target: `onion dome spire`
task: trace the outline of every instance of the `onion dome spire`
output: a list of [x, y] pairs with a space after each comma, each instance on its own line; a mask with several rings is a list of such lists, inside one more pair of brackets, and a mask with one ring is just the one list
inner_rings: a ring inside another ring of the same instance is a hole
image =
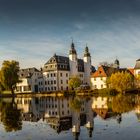
[[90, 55], [89, 50], [87, 45], [86, 44], [84, 55], [84, 57], [90, 57]]
[[72, 39], [71, 48], [69, 52], [69, 54], [77, 54], [76, 49], [75, 51], [75, 46], [73, 42], [73, 41]]

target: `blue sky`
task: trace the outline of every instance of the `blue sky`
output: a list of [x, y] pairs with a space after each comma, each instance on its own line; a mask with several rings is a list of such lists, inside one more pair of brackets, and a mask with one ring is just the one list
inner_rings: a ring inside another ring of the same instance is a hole
[[73, 38], [76, 48], [79, 57], [82, 58], [84, 49], [87, 43], [92, 56], [92, 64], [97, 67], [99, 63], [103, 61], [113, 62], [117, 57], [120, 61], [121, 67], [134, 67], [136, 59], [140, 58], [139, 52], [140, 50], [140, 0], [0, 0], [0, 64], [5, 60], [10, 59], [14, 59], [19, 61], [22, 68], [34, 66], [38, 68], [42, 67], [47, 60], [55, 53], [59, 55], [68, 55], [70, 47], [71, 41], [71, 37]]

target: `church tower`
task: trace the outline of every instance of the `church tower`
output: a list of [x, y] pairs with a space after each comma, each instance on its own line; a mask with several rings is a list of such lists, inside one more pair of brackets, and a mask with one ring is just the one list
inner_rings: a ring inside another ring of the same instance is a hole
[[114, 62], [114, 67], [118, 69], [120, 68], [120, 63], [118, 59], [117, 58]]
[[84, 83], [88, 84], [90, 87], [90, 80], [91, 66], [91, 58], [88, 47], [86, 46], [84, 53], [84, 74], [85, 72], [84, 77], [85, 81], [84, 79], [85, 82]]
[[70, 71], [70, 76], [73, 76], [78, 74], [78, 69], [76, 68], [78, 68], [77, 64], [78, 66], [77, 62], [78, 64], [77, 57], [77, 52], [76, 52], [74, 43], [72, 42], [70, 51], [69, 52], [69, 57]]
[[93, 101], [94, 100], [88, 100], [86, 103], [86, 107], [85, 105], [86, 109], [85, 108], [86, 112], [86, 127], [88, 131], [89, 135], [89, 137], [92, 137], [92, 134], [94, 126], [94, 122], [93, 117], [94, 115], [92, 107]]

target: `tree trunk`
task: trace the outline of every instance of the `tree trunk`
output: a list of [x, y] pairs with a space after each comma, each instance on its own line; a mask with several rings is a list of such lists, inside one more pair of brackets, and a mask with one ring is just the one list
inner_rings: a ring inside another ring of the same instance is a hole
[[17, 104], [15, 102], [15, 97], [13, 95], [12, 100], [12, 104], [13, 108], [17, 108]]
[[12, 96], [16, 95], [14, 93], [14, 89], [12, 87], [11, 90]]

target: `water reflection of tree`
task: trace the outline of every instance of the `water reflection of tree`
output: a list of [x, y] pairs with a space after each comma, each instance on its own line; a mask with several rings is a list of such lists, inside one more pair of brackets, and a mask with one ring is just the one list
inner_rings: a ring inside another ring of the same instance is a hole
[[15, 105], [12, 101], [12, 103], [1, 102], [0, 109], [1, 107], [0, 111], [1, 109], [1, 120], [4, 126], [6, 131], [8, 132], [20, 130], [22, 129], [22, 124], [21, 115], [21, 111], [17, 109], [16, 103]]
[[128, 112], [134, 109], [135, 103], [134, 96], [131, 95], [127, 96], [119, 94], [120, 95], [116, 95], [118, 96], [113, 97], [112, 102], [112, 108], [113, 112], [119, 113], [123, 113]]
[[77, 97], [71, 100], [70, 101], [70, 108], [75, 111], [78, 112], [80, 112], [82, 104], [82, 101]]

